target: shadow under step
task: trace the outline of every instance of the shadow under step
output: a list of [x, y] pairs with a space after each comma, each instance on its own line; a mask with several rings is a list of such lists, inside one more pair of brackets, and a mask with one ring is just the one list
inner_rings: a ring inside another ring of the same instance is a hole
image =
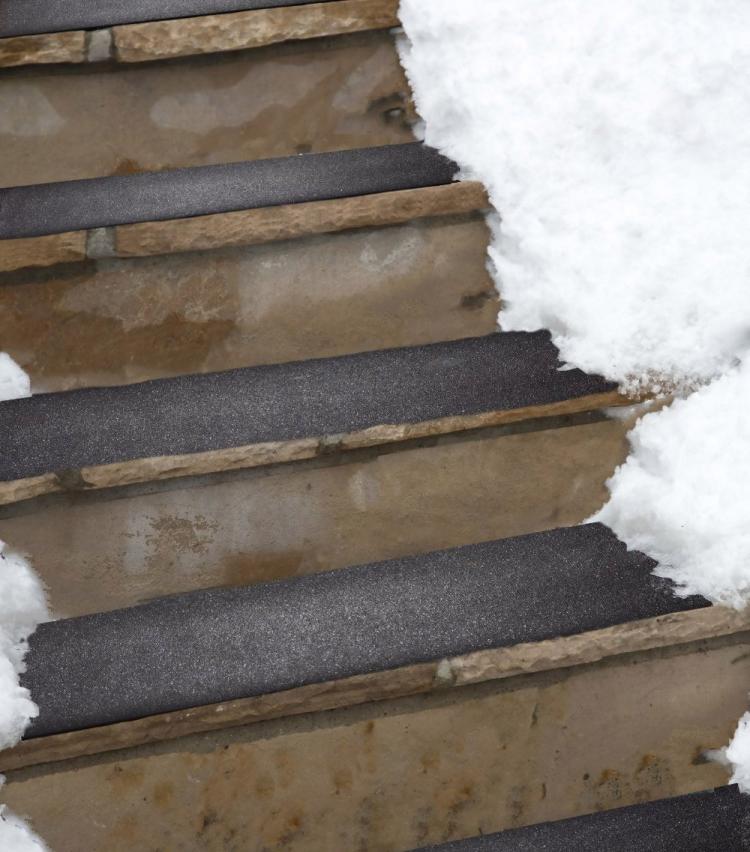
[[104, 257], [137, 257], [260, 243], [356, 228], [402, 223], [417, 218], [467, 213], [488, 207], [486, 193], [479, 183], [454, 182], [457, 165], [419, 142], [349, 150], [162, 171], [23, 186], [0, 189], [0, 271]]
[[497, 834], [423, 848], [423, 852], [570, 852], [603, 852], [719, 852], [743, 852], [750, 849], [750, 798], [741, 794], [735, 785], [713, 790], [611, 810], [606, 812], [550, 823], [534, 825]]

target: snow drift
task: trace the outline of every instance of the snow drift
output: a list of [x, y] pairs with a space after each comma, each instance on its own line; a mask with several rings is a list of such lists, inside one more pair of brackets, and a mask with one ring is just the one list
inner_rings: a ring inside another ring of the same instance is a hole
[[[626, 393], [670, 393], [687, 398], [641, 419], [631, 434], [632, 454], [610, 482], [611, 499], [598, 516], [630, 546], [643, 550], [660, 561], [659, 573], [673, 580], [679, 594], [700, 593], [716, 603], [744, 608], [750, 598], [750, 533], [747, 528], [750, 433], [745, 419], [750, 385], [750, 90], [745, 83], [750, 71], [750, 6], [742, 0], [626, 0], [617, 4], [596, 4], [586, 0], [462, 0], [401, 0], [401, 17], [406, 36], [400, 51], [422, 117], [426, 142], [457, 160], [465, 177], [483, 180], [498, 214], [491, 216], [491, 266], [504, 304], [499, 321], [504, 330], [550, 329], [565, 362], [617, 381]], [[726, 754], [740, 766], [734, 777], [750, 792], [750, 747], [737, 740]], [[746, 724], [737, 734], [750, 742]]]

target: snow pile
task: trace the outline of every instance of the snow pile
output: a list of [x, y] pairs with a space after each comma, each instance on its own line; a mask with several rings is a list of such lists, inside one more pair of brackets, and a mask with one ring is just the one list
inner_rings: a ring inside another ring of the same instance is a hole
[[[0, 541], [0, 749], [11, 747], [20, 740], [29, 721], [38, 715], [38, 708], [31, 699], [28, 690], [19, 685], [19, 675], [23, 670], [23, 659], [27, 649], [27, 639], [40, 622], [50, 619], [43, 587], [26, 560], [20, 555], [7, 551], [4, 542]], [[24, 823], [0, 805], [0, 848], [5, 852], [43, 852], [47, 848]], [[31, 395], [28, 375], [6, 354], [0, 353], [0, 402]], [[4, 780], [0, 775], [0, 786]]]
[[750, 191], [750, 90], [740, 82], [750, 74], [750, 6], [740, 0], [726, 0], [719, 15], [714, 0], [631, 0], [613, 5], [582, 0], [463, 0], [401, 0], [401, 17], [410, 42], [401, 53], [426, 127], [426, 141], [459, 161], [465, 175], [483, 180], [503, 221], [495, 220], [492, 254], [504, 302], [502, 328], [521, 330], [549, 328], [565, 360], [633, 387], [665, 381], [689, 386], [726, 370], [750, 340], [750, 256], [746, 225]]
[[[38, 715], [38, 708], [31, 699], [28, 690], [19, 685], [19, 675], [23, 670], [23, 659], [27, 649], [27, 639], [39, 623], [49, 619], [44, 589], [26, 560], [19, 555], [7, 551], [4, 543], [0, 541], [0, 749], [11, 747], [20, 740], [29, 721]], [[29, 852], [46, 849], [45, 845], [17, 818], [0, 805], [0, 849], [9, 852]]]
[[[750, 537], [747, 488], [750, 477], [750, 428], [744, 420], [750, 391], [750, 88], [744, 84], [750, 70], [750, 4], [740, 0], [625, 0], [616, 4], [596, 4], [586, 0], [401, 0], [401, 17], [407, 37], [400, 50], [425, 126], [425, 140], [460, 163], [464, 177], [484, 181], [498, 215], [491, 217], [491, 265], [503, 302], [501, 328], [508, 330], [550, 329], [565, 362], [617, 381], [626, 392], [694, 394], [659, 412], [646, 415], [631, 432], [632, 455], [610, 482], [611, 500], [598, 516], [629, 545], [645, 551], [660, 561], [659, 573], [677, 582], [679, 594], [700, 593], [715, 602], [743, 608], [750, 599]], [[737, 765], [735, 777], [750, 792], [750, 722], [745, 718], [726, 756]]]
[[0, 352], [0, 402], [23, 397], [31, 396], [30, 381], [28, 376], [6, 353]]
[[5, 852], [45, 852], [48, 848], [22, 821], [6, 810], [4, 806], [0, 806], [0, 848]]
[[660, 412], [645, 415], [630, 435], [632, 454], [610, 481], [611, 500], [593, 519], [609, 525], [632, 548], [646, 552], [660, 563], [657, 573], [677, 582], [679, 594], [699, 594], [716, 603], [742, 608], [750, 599], [750, 484], [750, 422], [747, 415], [750, 398], [750, 361], [683, 400], [678, 400]]

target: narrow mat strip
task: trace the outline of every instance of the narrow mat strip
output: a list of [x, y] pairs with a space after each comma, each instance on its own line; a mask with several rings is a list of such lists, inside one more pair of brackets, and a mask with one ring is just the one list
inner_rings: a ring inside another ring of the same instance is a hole
[[7, 37], [40, 34], [72, 30], [93, 29], [125, 24], [285, 6], [304, 5], [317, 2], [336, 2], [336, 0], [4, 0], [0, 5], [0, 37]]
[[334, 199], [448, 184], [458, 171], [456, 165], [433, 149], [418, 142], [375, 147], [143, 173], [14, 187], [0, 189], [0, 239], [23, 238], [139, 222], [175, 219], [241, 210]]

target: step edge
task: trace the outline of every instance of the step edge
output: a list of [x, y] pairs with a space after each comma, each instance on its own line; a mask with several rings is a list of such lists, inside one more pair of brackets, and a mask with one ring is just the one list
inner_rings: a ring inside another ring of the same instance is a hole
[[316, 684], [255, 697], [202, 706], [108, 725], [30, 739], [0, 753], [0, 772], [7, 772], [166, 741], [260, 722], [457, 688], [532, 674], [587, 665], [628, 654], [645, 652], [743, 633], [750, 630], [750, 611], [739, 611], [717, 606], [709, 606], [630, 622], [575, 635], [499, 648]]
[[458, 181], [449, 184], [290, 204], [163, 220], [158, 220], [39, 236], [0, 240], [0, 273], [5, 273], [101, 259], [130, 259], [252, 246], [368, 228], [380, 228], [420, 221], [487, 212], [491, 207], [484, 185], [475, 181]]
[[347, 433], [259, 443], [191, 454], [163, 456], [129, 460], [0, 482], [0, 507], [54, 493], [92, 491], [135, 484], [254, 468], [312, 459], [364, 448], [405, 443], [421, 438], [434, 437], [548, 417], [574, 414], [607, 408], [633, 405], [638, 401], [613, 390], [543, 404], [511, 409], [496, 410], [468, 415], [454, 415], [432, 420], [399, 424], [380, 424]]

